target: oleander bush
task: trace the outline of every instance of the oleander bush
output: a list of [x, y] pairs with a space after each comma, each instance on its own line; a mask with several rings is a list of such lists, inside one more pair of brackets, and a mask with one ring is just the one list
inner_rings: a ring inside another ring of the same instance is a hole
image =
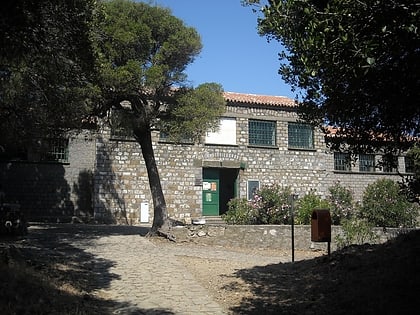
[[329, 193], [327, 199], [329, 203], [331, 219], [333, 225], [340, 225], [342, 221], [350, 218], [356, 211], [356, 205], [354, 199], [353, 194], [350, 189], [343, 186], [337, 181], [334, 185], [329, 188]]
[[233, 198], [228, 203], [228, 211], [222, 215], [222, 219], [228, 223], [228, 224], [245, 225], [251, 224], [255, 224], [255, 213], [254, 209], [251, 204], [247, 199], [243, 198]]
[[389, 179], [380, 179], [369, 185], [368, 185], [363, 195], [362, 204], [360, 210], [360, 217], [377, 227], [415, 227], [419, 212], [419, 205], [416, 203], [410, 202], [406, 194], [402, 193], [399, 184]]
[[290, 210], [290, 203], [291, 189], [288, 187], [283, 187], [276, 184], [274, 185], [264, 186], [259, 190], [256, 193], [251, 201], [251, 205], [254, 209], [255, 217], [255, 224], [290, 224], [291, 213]]

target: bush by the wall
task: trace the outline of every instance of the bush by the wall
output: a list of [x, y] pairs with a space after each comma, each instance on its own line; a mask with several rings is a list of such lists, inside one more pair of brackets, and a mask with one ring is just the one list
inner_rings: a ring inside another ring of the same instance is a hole
[[304, 196], [298, 199], [296, 206], [295, 223], [304, 225], [311, 224], [311, 219], [312, 213], [315, 208], [322, 208], [329, 209], [329, 205], [328, 201], [323, 199], [318, 195], [317, 195], [315, 190], [310, 190], [310, 192]]
[[233, 198], [228, 203], [228, 211], [222, 215], [222, 219], [229, 224], [246, 225], [251, 224], [255, 224], [255, 211], [248, 200], [244, 198]]
[[356, 244], [360, 245], [366, 243], [373, 243], [377, 241], [378, 237], [373, 230], [373, 224], [369, 222], [365, 219], [361, 219], [356, 217], [352, 217], [351, 219], [345, 219], [341, 221], [342, 232], [335, 237], [336, 242], [338, 248], [342, 248], [351, 245]]
[[349, 189], [343, 186], [338, 182], [329, 188], [329, 194], [327, 197], [329, 204], [331, 217], [333, 225], [339, 225], [342, 220], [349, 219], [355, 212], [355, 206], [353, 194]]
[[278, 185], [263, 186], [255, 195], [251, 203], [252, 206], [255, 210], [255, 216], [256, 224], [289, 224], [291, 215], [290, 214], [290, 201], [291, 189], [288, 187], [282, 187]]
[[395, 182], [389, 179], [380, 179], [369, 185], [368, 185], [363, 195], [362, 205], [360, 211], [360, 216], [367, 220], [375, 226], [380, 227], [414, 227], [419, 213], [419, 204], [409, 202], [405, 194], [401, 193], [400, 186]]

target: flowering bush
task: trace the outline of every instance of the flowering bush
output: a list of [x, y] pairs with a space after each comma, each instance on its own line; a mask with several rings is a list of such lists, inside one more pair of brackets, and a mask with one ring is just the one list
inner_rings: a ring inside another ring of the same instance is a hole
[[254, 209], [255, 217], [256, 224], [290, 224], [290, 207], [289, 200], [291, 193], [291, 189], [288, 187], [284, 188], [279, 185], [271, 185], [262, 187], [254, 196], [253, 200], [251, 201], [251, 205]]
[[419, 204], [409, 202], [407, 196], [401, 193], [400, 186], [395, 182], [389, 179], [380, 179], [367, 186], [363, 196], [362, 205], [360, 211], [360, 216], [366, 219], [375, 226], [382, 227], [414, 227], [416, 224], [416, 220], [419, 214]]
[[351, 191], [347, 188], [341, 185], [338, 181], [337, 183], [329, 188], [329, 194], [327, 197], [328, 202], [329, 202], [331, 218], [333, 225], [339, 225], [343, 219], [349, 219], [355, 212], [355, 205], [353, 195]]

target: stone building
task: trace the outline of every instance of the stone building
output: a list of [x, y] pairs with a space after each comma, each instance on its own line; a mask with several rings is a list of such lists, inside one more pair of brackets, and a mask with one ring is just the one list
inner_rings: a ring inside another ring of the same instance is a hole
[[[361, 154], [356, 165], [350, 165], [344, 155], [327, 151], [323, 133], [306, 124], [297, 121], [296, 107], [293, 100], [285, 97], [245, 94], [225, 92], [224, 96], [227, 102], [226, 112], [220, 119], [220, 127], [218, 131], [208, 133], [200, 144], [187, 143], [179, 144], [170, 143], [156, 130], [153, 135], [154, 150], [170, 217], [180, 220], [205, 216], [217, 216], [226, 212], [228, 200], [235, 197], [251, 198], [254, 191], [264, 185], [277, 184], [291, 187], [292, 191], [301, 196], [313, 189], [321, 195], [325, 195], [329, 187], [338, 181], [353, 191], [356, 199], [360, 199], [366, 186], [379, 178], [387, 177], [396, 180], [401, 180], [395, 169], [378, 170], [374, 166], [378, 156]], [[126, 217], [132, 222], [151, 222], [152, 208], [146, 168], [138, 144], [130, 139], [113, 134], [110, 130], [104, 130], [96, 145], [96, 167], [94, 179], [94, 201], [95, 217], [104, 219], [121, 216]], [[405, 173], [405, 159], [399, 156], [399, 171]]]
[[[250, 198], [255, 190], [265, 185], [276, 184], [290, 187], [294, 193], [302, 196], [312, 189], [321, 195], [325, 195], [329, 187], [338, 181], [353, 191], [356, 199], [360, 199], [365, 187], [379, 178], [385, 177], [400, 180], [397, 170], [388, 168], [380, 169], [373, 167], [379, 156], [362, 154], [355, 165], [349, 165], [345, 155], [327, 151], [324, 135], [319, 131], [306, 124], [298, 122], [294, 100], [284, 97], [224, 92], [227, 103], [226, 113], [220, 118], [219, 131], [207, 133], [200, 144], [189, 143], [175, 144], [170, 142], [157, 130], [153, 132], [153, 144], [163, 189], [170, 217], [179, 220], [187, 220], [204, 216], [217, 216], [226, 212], [228, 200], [235, 197]], [[51, 146], [49, 159], [4, 159], [0, 161], [0, 180], [9, 198], [19, 202], [31, 220], [53, 219], [68, 220], [73, 216], [94, 216], [98, 221], [109, 222], [121, 221], [131, 223], [152, 222], [153, 208], [146, 169], [138, 142], [104, 126], [99, 133], [82, 133]], [[405, 173], [411, 169], [402, 155], [398, 160], [398, 172]]]

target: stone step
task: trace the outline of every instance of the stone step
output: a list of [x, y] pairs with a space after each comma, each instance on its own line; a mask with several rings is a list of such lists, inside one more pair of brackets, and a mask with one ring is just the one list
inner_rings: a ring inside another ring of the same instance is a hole
[[204, 216], [206, 226], [207, 225], [226, 225], [226, 222], [220, 217], [222, 216]]

